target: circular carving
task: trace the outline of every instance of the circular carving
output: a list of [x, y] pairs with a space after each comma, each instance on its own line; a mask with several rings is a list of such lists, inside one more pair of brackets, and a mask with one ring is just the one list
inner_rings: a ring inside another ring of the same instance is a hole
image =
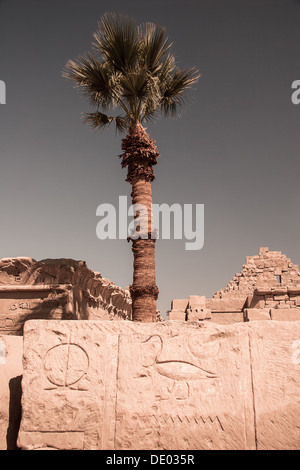
[[44, 359], [44, 373], [47, 379], [53, 384], [59, 387], [68, 387], [80, 381], [87, 372], [89, 365], [89, 359], [85, 350], [80, 345], [69, 343], [63, 343], [52, 348], [48, 351]]

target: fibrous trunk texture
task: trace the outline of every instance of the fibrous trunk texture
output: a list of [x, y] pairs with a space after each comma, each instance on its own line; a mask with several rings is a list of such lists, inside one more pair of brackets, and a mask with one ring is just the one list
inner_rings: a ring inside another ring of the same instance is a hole
[[155, 165], [159, 156], [154, 142], [140, 124], [130, 127], [128, 135], [122, 142], [122, 148], [124, 152], [121, 156], [122, 158], [122, 167], [128, 167], [127, 181], [132, 184], [132, 205], [142, 204], [146, 212], [137, 212], [135, 216], [139, 218], [139, 224], [135, 230], [141, 234], [138, 238], [135, 237], [131, 239], [134, 262], [133, 284], [129, 287], [132, 299], [132, 315], [133, 321], [148, 322], [156, 322], [156, 302], [159, 292], [156, 284], [155, 267], [155, 239], [152, 218], [152, 198], [151, 183], [154, 179], [153, 165]]

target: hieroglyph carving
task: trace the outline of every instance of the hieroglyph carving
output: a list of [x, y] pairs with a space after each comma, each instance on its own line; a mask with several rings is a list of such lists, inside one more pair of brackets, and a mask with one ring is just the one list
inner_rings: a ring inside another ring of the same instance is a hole
[[[248, 391], [241, 395], [240, 388], [248, 379], [239, 365], [242, 361], [241, 352], [244, 339], [234, 334], [234, 342], [228, 342], [227, 337], [222, 331], [212, 335], [209, 329], [201, 329], [198, 324], [173, 325], [162, 323], [147, 324], [85, 321], [75, 322], [46, 321], [27, 321], [25, 328], [23, 395], [23, 415], [19, 443], [24, 449], [33, 446], [62, 448], [97, 449], [177, 449], [184, 448], [191, 449], [204, 448], [219, 435], [215, 445], [219, 448], [236, 448], [251, 447], [251, 436], [245, 439], [245, 411]], [[229, 373], [229, 360], [234, 371], [233, 378]], [[235, 401], [229, 400], [232, 396], [238, 397]]]
[[300, 322], [254, 322], [225, 326], [207, 323], [168, 322], [148, 324], [127, 322], [65, 321], [39, 321], [26, 322], [24, 340], [23, 413], [19, 441], [21, 447], [29, 450], [32, 446], [64, 449], [158, 449], [291, 449], [299, 447], [300, 438], [299, 363], [295, 360], [300, 334]]
[[[69, 343], [62, 343], [49, 349], [44, 358], [44, 363], [43, 367], [45, 376], [52, 385], [54, 385], [54, 389], [63, 388], [71, 388], [81, 380], [85, 375], [89, 366], [89, 358], [85, 350], [80, 345]], [[48, 389], [48, 390], [53, 389], [53, 387]]]

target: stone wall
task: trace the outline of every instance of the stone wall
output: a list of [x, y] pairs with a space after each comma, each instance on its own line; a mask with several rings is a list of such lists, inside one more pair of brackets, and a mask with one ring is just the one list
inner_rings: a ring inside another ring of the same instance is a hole
[[240, 273], [236, 274], [226, 287], [216, 292], [211, 299], [207, 299], [203, 296], [191, 296], [187, 299], [180, 300], [176, 299], [172, 301], [172, 308], [169, 315], [170, 320], [206, 320], [224, 324], [262, 319], [277, 320], [300, 320], [300, 278], [299, 267], [279, 251], [270, 251], [267, 247], [262, 247], [257, 255], [247, 257]]
[[24, 371], [22, 383], [22, 419], [18, 442], [21, 449], [134, 450], [240, 450], [253, 449], [283, 450], [300, 449], [300, 388], [299, 384], [300, 352], [300, 322], [255, 322], [224, 326], [206, 322], [170, 322], [148, 324], [86, 321], [39, 321], [26, 322], [24, 337]]
[[23, 338], [19, 336], [0, 335], [0, 450], [15, 450], [21, 417], [21, 381], [23, 370], [22, 364], [23, 350]]
[[131, 319], [131, 300], [129, 291], [122, 289], [109, 280], [94, 272], [87, 267], [85, 262], [66, 259], [36, 261], [30, 258], [5, 258], [0, 261], [0, 334], [21, 335], [24, 323], [27, 319], [64, 319], [124, 320]]
[[281, 286], [289, 287], [296, 286], [300, 286], [300, 278], [299, 267], [283, 254], [279, 251], [271, 251], [266, 247], [260, 248], [259, 255], [251, 256], [246, 256], [246, 262], [243, 266], [241, 272], [236, 274], [228, 284], [225, 289], [221, 289], [214, 294], [213, 299], [226, 298], [245, 297], [253, 293], [256, 288], [269, 288]]

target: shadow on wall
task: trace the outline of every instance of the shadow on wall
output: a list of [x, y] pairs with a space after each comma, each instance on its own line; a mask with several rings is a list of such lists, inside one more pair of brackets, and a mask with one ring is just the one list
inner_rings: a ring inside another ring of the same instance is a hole
[[22, 376], [18, 376], [13, 378], [9, 381], [10, 399], [9, 406], [9, 426], [8, 426], [6, 439], [7, 443], [7, 450], [20, 450], [17, 446], [17, 439], [19, 431], [21, 420], [21, 401], [22, 391], [21, 386]]

